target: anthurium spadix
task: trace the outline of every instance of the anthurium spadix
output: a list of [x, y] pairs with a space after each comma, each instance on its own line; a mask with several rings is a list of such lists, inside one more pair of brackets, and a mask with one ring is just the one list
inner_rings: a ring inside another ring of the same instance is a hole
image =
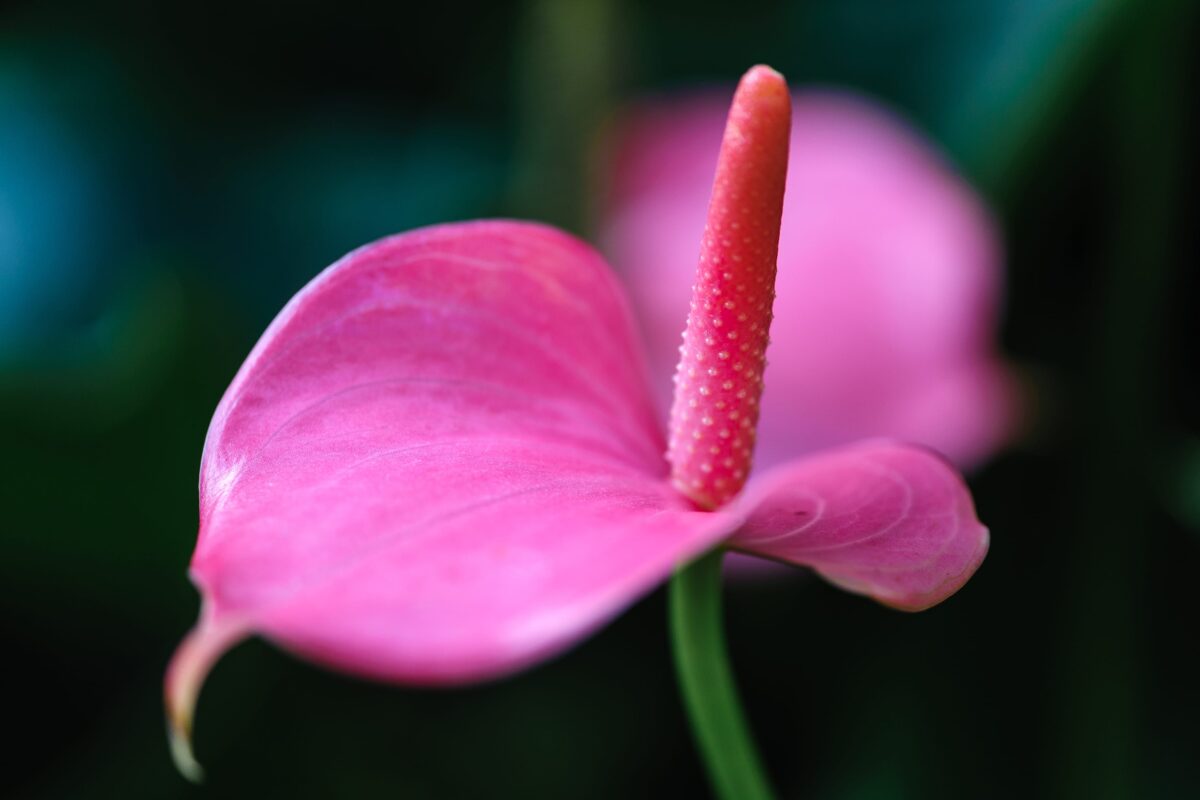
[[200, 533], [190, 572], [203, 597], [202, 618], [181, 644], [167, 673], [165, 692], [176, 756], [186, 771], [195, 769], [188, 742], [195, 700], [204, 676], [221, 653], [246, 636], [261, 635], [302, 657], [359, 675], [412, 685], [453, 685], [501, 677], [560, 653], [660, 583], [679, 565], [718, 546], [812, 568], [837, 585], [902, 609], [921, 610], [946, 598], [965, 582], [983, 559], [988, 541], [962, 480], [939, 456], [920, 448], [880, 440], [807, 456], [747, 481], [765, 364], [791, 107], [783, 77], [763, 66], [745, 75], [734, 98], [721, 150], [667, 439], [647, 382], [642, 351], [623, 291], [606, 263], [586, 244], [541, 224], [485, 220], [427, 228], [369, 244], [328, 268], [291, 300], [256, 345], [220, 402], [205, 442], [200, 485]]
[[[1021, 393], [1016, 373], [997, 352], [996, 339], [1004, 285], [1003, 256], [996, 225], [978, 195], [916, 130], [868, 99], [841, 92], [809, 91], [794, 94], [787, 186], [781, 226], [770, 376], [763, 398], [754, 468], [762, 470], [815, 450], [884, 435], [930, 445], [962, 467], [976, 466], [1009, 441], [1021, 426]], [[679, 321], [685, 315], [712, 173], [712, 156], [721, 140], [729, 92], [704, 90], [679, 96], [655, 98], [631, 107], [613, 127], [610, 190], [599, 233], [604, 248], [624, 281], [644, 332], [653, 388], [663, 408], [670, 406], [670, 371], [678, 359]]]

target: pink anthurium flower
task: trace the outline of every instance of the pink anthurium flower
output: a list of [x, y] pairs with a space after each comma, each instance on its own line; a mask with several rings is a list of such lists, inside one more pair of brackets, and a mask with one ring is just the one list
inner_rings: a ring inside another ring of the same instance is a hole
[[[1013, 434], [1017, 413], [1016, 382], [993, 348], [1002, 289], [1001, 255], [993, 224], [981, 202], [914, 132], [874, 105], [846, 94], [810, 92], [794, 95], [790, 159], [780, 244], [770, 380], [764, 395], [756, 464], [765, 469], [807, 452], [875, 436], [892, 436], [932, 446], [965, 468], [979, 463]], [[647, 338], [660, 404], [668, 402], [671, 387], [664, 377], [677, 356], [678, 320], [685, 311], [711, 171], [711, 154], [721, 139], [724, 110], [723, 92], [646, 104], [628, 115], [614, 140], [614, 180], [600, 238], [626, 282]]]
[[200, 533], [190, 573], [205, 598], [200, 620], [175, 654], [164, 685], [176, 756], [185, 771], [195, 770], [188, 743], [194, 703], [205, 675], [219, 655], [245, 636], [257, 633], [306, 658], [356, 674], [415, 685], [449, 685], [498, 678], [548, 658], [597, 628], [668, 576], [676, 566], [718, 545], [814, 569], [835, 584], [903, 609], [925, 609], [955, 592], [981, 563], [989, 541], [962, 480], [943, 460], [926, 450], [881, 440], [808, 456], [746, 482], [761, 390], [788, 141], [790, 101], [781, 75], [757, 66], [740, 83], [722, 147], [667, 445], [645, 376], [643, 354], [622, 289], [602, 258], [581, 241], [542, 225], [496, 220], [437, 226], [383, 240], [353, 252], [318, 276], [287, 305], [254, 348], [219, 404], [205, 443], [200, 480]]

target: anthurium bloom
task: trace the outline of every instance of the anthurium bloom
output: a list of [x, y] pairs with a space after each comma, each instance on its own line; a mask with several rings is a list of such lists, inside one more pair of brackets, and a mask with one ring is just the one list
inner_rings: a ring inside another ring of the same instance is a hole
[[[808, 92], [794, 95], [791, 149], [781, 235], [770, 376], [764, 395], [755, 462], [760, 469], [782, 463], [798, 454], [874, 436], [892, 436], [932, 446], [963, 467], [978, 463], [1012, 435], [1018, 406], [1016, 384], [994, 347], [1002, 289], [1001, 254], [993, 224], [979, 199], [914, 132], [875, 105], [846, 94]], [[644, 104], [628, 114], [614, 138], [614, 178], [600, 239], [628, 286], [645, 334], [656, 396], [664, 407], [671, 395], [668, 373], [677, 356], [678, 321], [687, 310], [697, 242], [702, 229], [713, 154], [722, 137], [725, 93], [702, 93]]]
[[954, 593], [980, 564], [988, 543], [963, 482], [942, 459], [926, 450], [881, 440], [808, 456], [746, 482], [769, 319], [790, 107], [782, 76], [760, 66], [747, 73], [735, 97], [720, 158], [671, 431], [670, 449], [645, 376], [643, 352], [622, 287], [604, 261], [586, 244], [546, 226], [510, 221], [481, 221], [422, 229], [367, 245], [330, 267], [293, 298], [256, 345], [219, 404], [205, 443], [200, 482], [200, 534], [190, 571], [205, 600], [200, 621], [181, 645], [167, 673], [166, 698], [177, 757], [186, 771], [194, 768], [187, 742], [194, 702], [205, 674], [222, 651], [255, 633], [313, 661], [360, 675], [415, 685], [451, 685], [502, 677], [564, 650], [661, 582], [676, 566], [718, 545], [814, 569], [835, 584], [903, 609], [923, 609]]

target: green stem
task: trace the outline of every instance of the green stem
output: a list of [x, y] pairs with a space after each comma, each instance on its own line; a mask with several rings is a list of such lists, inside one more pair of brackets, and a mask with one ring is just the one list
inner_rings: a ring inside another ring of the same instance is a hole
[[695, 738], [717, 797], [727, 800], [770, 800], [773, 796], [738, 699], [726, 651], [721, 604], [723, 550], [716, 550], [679, 569], [670, 583], [670, 615], [677, 674]]

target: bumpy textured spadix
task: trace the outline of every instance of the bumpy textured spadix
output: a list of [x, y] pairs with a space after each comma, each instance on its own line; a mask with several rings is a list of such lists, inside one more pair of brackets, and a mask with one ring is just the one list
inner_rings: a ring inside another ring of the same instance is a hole
[[766, 67], [755, 67], [741, 80], [730, 110], [719, 156], [675, 383], [675, 391], [670, 420], [669, 458], [674, 486], [705, 509], [719, 506], [738, 493], [749, 475], [762, 390], [775, 281], [776, 264], [788, 153], [791, 101], [783, 76]]
[[[1003, 254], [996, 226], [979, 197], [914, 129], [866, 98], [825, 91], [794, 92], [787, 182], [781, 226], [770, 361], [754, 452], [754, 469], [775, 466], [803, 453], [886, 434], [932, 446], [961, 466], [977, 465], [1017, 432], [1020, 408], [1015, 373], [997, 355], [998, 312], [1003, 296]], [[672, 371], [678, 361], [680, 322], [687, 312], [717, 150], [728, 111], [728, 91], [712, 89], [636, 104], [614, 127], [611, 190], [600, 228], [604, 248], [627, 285], [646, 341], [654, 391], [664, 411], [671, 407]]]
[[927, 608], [960, 588], [982, 559], [988, 542], [961, 479], [940, 458], [920, 449], [880, 441], [809, 457], [761, 476], [717, 512], [702, 512], [671, 486], [660, 419], [656, 417], [626, 299], [608, 267], [590, 247], [563, 233], [535, 224], [495, 221], [438, 226], [386, 239], [356, 251], [322, 273], [287, 305], [256, 345], [219, 403], [205, 442], [200, 481], [200, 532], [190, 572], [204, 599], [200, 621], [180, 646], [166, 675], [166, 702], [177, 762], [196, 775], [189, 744], [193, 707], [205, 675], [221, 654], [247, 635], [260, 634], [301, 656], [355, 674], [408, 684], [460, 684], [502, 677], [558, 653], [601, 625], [668, 576], [677, 565], [723, 542], [739, 550], [812, 567], [837, 584], [901, 608]]

